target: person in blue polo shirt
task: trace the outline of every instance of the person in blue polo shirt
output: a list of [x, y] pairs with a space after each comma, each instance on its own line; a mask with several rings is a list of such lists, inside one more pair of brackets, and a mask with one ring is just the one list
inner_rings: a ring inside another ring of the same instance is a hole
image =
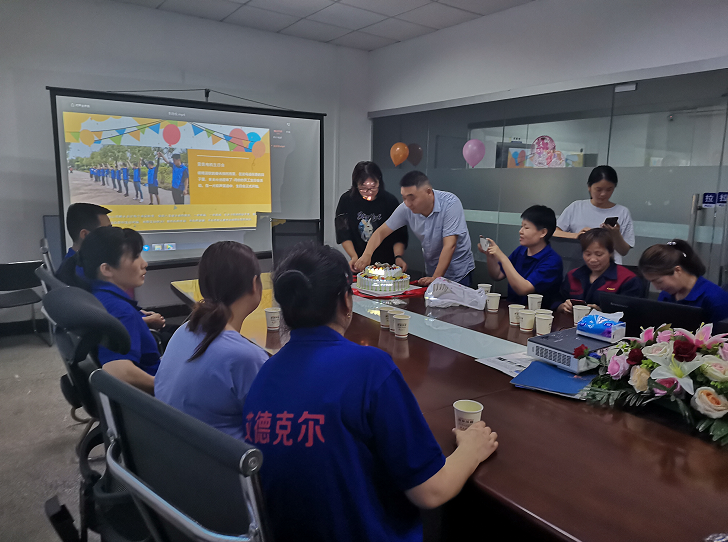
[[92, 231], [85, 239], [79, 253], [79, 260], [83, 268], [85, 276], [90, 282], [90, 290], [112, 316], [117, 317], [128, 331], [131, 341], [131, 348], [127, 354], [119, 354], [99, 345], [97, 359], [104, 369], [117, 378], [152, 394], [154, 390], [154, 378], [160, 362], [159, 352], [157, 342], [151, 333], [136, 302], [126, 292], [143, 285], [146, 273], [147, 263], [141, 256], [143, 241], [139, 233], [131, 229], [106, 226]]
[[158, 160], [156, 166], [152, 160], [147, 161], [147, 187], [149, 195], [149, 205], [153, 205], [153, 196], [156, 196], [157, 205], [160, 205], [160, 200], [159, 198], [157, 172], [158, 170]]
[[181, 162], [181, 155], [177, 153], [172, 154], [172, 163], [159, 151], [158, 156], [164, 160], [172, 169], [172, 193], [174, 204], [184, 204], [185, 202], [184, 196], [189, 193], [189, 174], [187, 166]]
[[[443, 277], [470, 287], [472, 280], [472, 272], [475, 268], [470, 239], [462, 205], [457, 196], [452, 193], [433, 189], [426, 175], [418, 171], [413, 171], [406, 174], [400, 181], [403, 202], [392, 213], [388, 220], [374, 232], [368, 242], [363, 254], [354, 264], [354, 271], [361, 271], [370, 264], [374, 252], [384, 239], [403, 226], [408, 225], [421, 243], [425, 264], [425, 276], [418, 281], [420, 286], [429, 286], [436, 278]], [[397, 262], [402, 266], [403, 260], [398, 258]]]
[[532, 293], [543, 294], [542, 307], [549, 307], [557, 298], [563, 275], [563, 265], [561, 257], [550, 246], [549, 241], [556, 228], [556, 217], [553, 210], [543, 205], [535, 205], [525, 210], [521, 216], [522, 222], [519, 234], [520, 246], [513, 251], [510, 256], [506, 256], [492, 239], [488, 239], [489, 245], [485, 252], [479, 244], [478, 249], [487, 255], [487, 266], [490, 276], [495, 280], [508, 279], [508, 301], [527, 305], [527, 295]]
[[386, 352], [374, 347], [357, 345], [343, 337], [352, 320], [352, 272], [344, 255], [332, 247], [304, 245], [293, 249], [274, 273], [274, 293], [286, 324], [291, 329], [289, 342], [262, 366], [250, 389], [244, 407], [244, 440], [262, 450], [266, 465], [260, 476], [274, 540], [281, 542], [298, 540], [335, 541], [421, 541], [423, 536], [418, 507], [434, 509], [457, 495], [476, 467], [497, 449], [497, 436], [481, 420], [463, 431], [453, 430], [458, 447], [446, 460], [399, 369]]
[[108, 216], [111, 211], [104, 207], [88, 203], [73, 203], [69, 207], [66, 214], [66, 228], [71, 238], [73, 243], [65, 255], [63, 260], [56, 271], [56, 277], [66, 284], [77, 285], [76, 277], [83, 277], [83, 271], [78, 262], [77, 254], [84, 240], [88, 234], [99, 227], [112, 225]]
[[637, 266], [645, 279], [649, 281], [660, 291], [659, 301], [671, 302], [703, 308], [708, 322], [717, 322], [728, 318], [728, 293], [715, 284], [704, 278], [706, 267], [687, 241], [675, 239], [665, 244], [652, 245], [642, 255]]
[[132, 178], [134, 186], [135, 191], [135, 195], [133, 199], [142, 203], [144, 202], [142, 189], [141, 188], [141, 164], [142, 162], [140, 158], [139, 163], [134, 165], [133, 170], [133, 174]]
[[[113, 189], [116, 190], [117, 188], [117, 184], [116, 179], [117, 181], [118, 166], [114, 165], [114, 166], [110, 167], [110, 177], [113, 184]], [[118, 192], [121, 193], [122, 191], [121, 187], [121, 183], [119, 180], [118, 188]]]
[[91, 180], [94, 180], [94, 176], [95, 170], [93, 167], [90, 167], [89, 170], [89, 176]]
[[117, 173], [117, 179], [118, 177], [120, 188], [121, 186], [121, 180], [123, 180], [126, 193], [125, 192], [125, 197], [128, 197], [129, 193], [129, 187], [128, 189], [129, 179], [128, 165], [126, 162], [122, 162], [121, 167]]

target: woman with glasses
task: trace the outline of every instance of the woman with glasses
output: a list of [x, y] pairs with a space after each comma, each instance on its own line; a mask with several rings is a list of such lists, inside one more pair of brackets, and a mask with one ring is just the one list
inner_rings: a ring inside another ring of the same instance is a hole
[[[351, 267], [361, 257], [374, 231], [387, 221], [399, 204], [395, 196], [385, 191], [381, 170], [375, 163], [368, 161], [361, 161], [353, 169], [351, 189], [342, 195], [337, 206], [335, 222], [337, 243], [341, 244], [349, 257]], [[402, 257], [408, 241], [407, 227], [402, 227], [387, 237], [375, 251], [372, 257], [372, 262], [395, 264], [406, 270], [408, 266]]]

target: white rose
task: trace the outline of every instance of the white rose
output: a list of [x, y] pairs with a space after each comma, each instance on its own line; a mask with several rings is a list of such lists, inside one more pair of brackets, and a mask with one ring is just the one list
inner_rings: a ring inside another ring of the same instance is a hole
[[645, 357], [652, 361], [661, 365], [668, 365], [672, 357], [673, 347], [672, 341], [665, 343], [659, 343], [646, 347], [642, 350]]
[[718, 394], [713, 388], [707, 387], [700, 387], [695, 392], [691, 400], [691, 406], [701, 413], [713, 419], [721, 418], [728, 413], [728, 399], [724, 396]]
[[707, 355], [700, 358], [703, 363], [701, 367], [702, 372], [712, 381], [721, 382], [728, 381], [728, 361], [725, 361], [716, 356]]

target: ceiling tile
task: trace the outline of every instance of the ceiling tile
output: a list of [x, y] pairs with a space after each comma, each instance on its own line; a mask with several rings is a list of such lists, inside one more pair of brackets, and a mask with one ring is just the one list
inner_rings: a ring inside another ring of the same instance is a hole
[[312, 14], [308, 19], [341, 27], [356, 30], [384, 20], [385, 16], [368, 11], [338, 3]]
[[281, 33], [307, 39], [319, 41], [327, 42], [340, 37], [351, 32], [350, 30], [332, 25], [306, 19], [302, 19], [285, 29], [281, 31]]
[[334, 2], [330, 0], [251, 0], [247, 5], [285, 14], [297, 16], [303, 18], [332, 5]]
[[240, 7], [240, 4], [227, 0], [166, 0], [158, 9], [172, 12], [209, 19], [220, 21], [232, 13]]
[[395, 43], [397, 42], [391, 39], [373, 35], [358, 31], [356, 31], [331, 41], [330, 43], [353, 48], [361, 49], [369, 51]]
[[361, 8], [385, 15], [394, 16], [428, 4], [431, 0], [340, 0], [340, 3], [349, 5]]
[[439, 0], [441, 3], [473, 12], [483, 15], [487, 15], [501, 11], [530, 2], [532, 0]]
[[406, 21], [391, 18], [365, 28], [365, 32], [379, 36], [401, 41], [432, 32], [437, 29], [411, 23]]
[[299, 18], [291, 15], [287, 15], [269, 11], [246, 5], [244, 5], [224, 20], [223, 22], [249, 27], [272, 32], [277, 32], [295, 23]]
[[399, 15], [398, 18], [406, 21], [440, 29], [456, 25], [480, 17], [480, 15], [438, 3], [431, 3], [427, 5]]
[[153, 8], [157, 8], [162, 4], [164, 0], [115, 0], [119, 2], [133, 4]]

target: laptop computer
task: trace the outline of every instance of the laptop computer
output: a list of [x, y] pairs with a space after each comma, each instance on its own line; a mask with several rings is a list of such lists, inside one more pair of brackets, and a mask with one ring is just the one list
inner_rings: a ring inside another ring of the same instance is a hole
[[706, 322], [706, 315], [702, 308], [685, 305], [677, 303], [663, 302], [648, 299], [625, 296], [606, 292], [601, 292], [600, 297], [600, 307], [604, 313], [624, 312], [623, 320], [626, 324], [626, 337], [637, 337], [641, 333], [641, 329], [664, 324], [671, 324], [673, 328], [678, 327], [693, 331], [699, 328], [702, 323]]

